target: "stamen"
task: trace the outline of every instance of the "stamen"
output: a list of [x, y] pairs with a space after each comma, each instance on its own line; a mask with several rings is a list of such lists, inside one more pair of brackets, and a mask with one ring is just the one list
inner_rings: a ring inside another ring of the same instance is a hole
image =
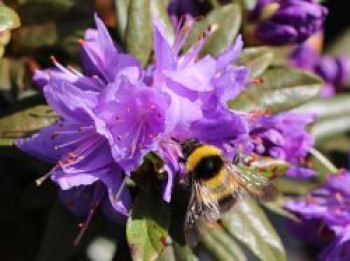
[[43, 176], [35, 180], [35, 182], [37, 186], [41, 186], [43, 183], [43, 182], [47, 180], [47, 178], [49, 178], [54, 171], [59, 167], [59, 164], [58, 164], [54, 167], [47, 173]]
[[88, 137], [86, 136], [82, 136], [84, 137], [78, 137], [78, 138], [62, 144], [55, 146], [54, 145], [54, 150], [56, 150], [56, 151], [60, 149], [64, 148], [68, 146], [73, 145], [77, 143], [82, 141]]
[[79, 244], [82, 238], [85, 233], [87, 228], [91, 222], [93, 216], [100, 203], [103, 194], [99, 193], [100, 191], [99, 186], [100, 188], [99, 184], [96, 184], [96, 188], [94, 193], [92, 206], [86, 219], [84, 223], [79, 223], [78, 227], [80, 228], [80, 231], [73, 243], [75, 246]]
[[119, 201], [122, 193], [125, 187], [126, 183], [127, 177], [124, 177], [124, 178], [118, 189], [117, 193], [114, 195], [113, 200], [117, 202]]

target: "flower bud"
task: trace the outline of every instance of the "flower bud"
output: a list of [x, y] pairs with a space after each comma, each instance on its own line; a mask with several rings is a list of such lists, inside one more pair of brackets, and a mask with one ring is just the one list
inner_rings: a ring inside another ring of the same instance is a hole
[[310, 0], [284, 0], [280, 1], [272, 1], [259, 8], [261, 9], [259, 17], [261, 21], [257, 26], [255, 33], [255, 36], [260, 40], [268, 44], [275, 45], [279, 45], [300, 43], [304, 41], [322, 27], [324, 20], [328, 12], [326, 8]]

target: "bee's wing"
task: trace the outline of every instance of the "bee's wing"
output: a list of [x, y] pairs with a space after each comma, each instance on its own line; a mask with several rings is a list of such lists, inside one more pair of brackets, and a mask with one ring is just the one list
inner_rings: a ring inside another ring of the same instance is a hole
[[248, 195], [256, 199], [267, 201], [274, 200], [278, 195], [278, 190], [269, 180], [262, 176], [256, 174], [250, 170], [245, 168], [240, 167], [229, 162], [225, 162], [225, 166], [227, 170], [230, 174], [230, 181], [235, 188], [235, 193], [234, 197], [239, 199], [244, 197]]
[[185, 238], [187, 243], [193, 246], [197, 245], [199, 237], [199, 224], [202, 218], [209, 222], [215, 222], [219, 219], [220, 215], [220, 211], [218, 202], [212, 195], [208, 189], [197, 181], [194, 181], [192, 187], [192, 192], [187, 211], [184, 224], [184, 232]]

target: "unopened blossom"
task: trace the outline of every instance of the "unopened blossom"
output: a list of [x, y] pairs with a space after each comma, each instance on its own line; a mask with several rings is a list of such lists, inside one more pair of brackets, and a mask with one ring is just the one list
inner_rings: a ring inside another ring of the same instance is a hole
[[250, 135], [253, 145], [253, 151], [257, 154], [283, 160], [292, 164], [287, 173], [289, 176], [305, 178], [315, 175], [315, 172], [305, 166], [305, 158], [313, 143], [313, 136], [307, 132], [307, 125], [313, 121], [314, 116], [310, 114], [293, 113], [288, 112], [275, 115], [259, 115], [250, 117]]
[[306, 42], [305, 43], [297, 47], [291, 54], [289, 58], [292, 66], [313, 72], [320, 76], [324, 81], [324, 85], [321, 91], [320, 95], [323, 97], [330, 97], [335, 96], [336, 92], [341, 91], [344, 87], [350, 80], [350, 57], [343, 55], [344, 56], [339, 56], [319, 55], [314, 49], [310, 43]]
[[269, 9], [272, 9], [267, 17], [262, 17], [263, 20], [258, 22], [255, 35], [260, 40], [268, 44], [275, 45], [279, 45], [301, 43], [313, 34], [321, 29], [328, 12], [326, 8], [317, 3], [312, 0], [296, 0], [266, 1], [264, 0], [262, 5], [257, 5], [261, 13], [269, 13]]
[[350, 196], [349, 192], [350, 180], [350, 175], [346, 172], [342, 171], [337, 175], [331, 175], [325, 184], [314, 190], [303, 198], [287, 202], [286, 207], [288, 209], [299, 215], [304, 220], [318, 222], [332, 231], [334, 234], [329, 245], [320, 255], [319, 260], [329, 261], [334, 260], [344, 261], [349, 260], [350, 256], [350, 202], [349, 200]]

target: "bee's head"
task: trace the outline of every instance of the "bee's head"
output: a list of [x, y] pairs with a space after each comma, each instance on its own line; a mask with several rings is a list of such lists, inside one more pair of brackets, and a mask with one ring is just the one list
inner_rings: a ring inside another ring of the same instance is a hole
[[222, 162], [222, 151], [218, 148], [214, 146], [210, 145], [200, 145], [193, 149], [191, 153], [188, 156], [186, 160], [186, 170], [190, 172], [196, 169], [200, 163], [207, 163], [207, 159], [219, 158]]

